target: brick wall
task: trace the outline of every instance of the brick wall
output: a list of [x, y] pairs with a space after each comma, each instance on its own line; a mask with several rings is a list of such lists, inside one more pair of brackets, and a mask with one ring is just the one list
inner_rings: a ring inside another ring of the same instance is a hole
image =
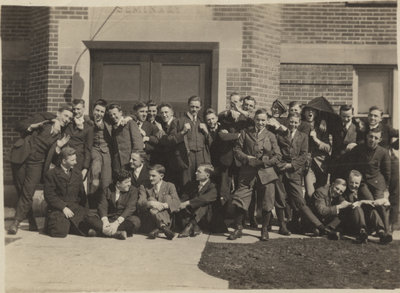
[[353, 65], [317, 65], [295, 64], [282, 64], [280, 70], [280, 95], [282, 100], [287, 104], [291, 101], [300, 101], [304, 104], [315, 97], [322, 96], [326, 97], [333, 105], [350, 104], [352, 103], [352, 97], [353, 93], [352, 89], [353, 73]]
[[377, 45], [396, 44], [396, 7], [391, 7], [373, 6], [369, 7], [365, 6], [346, 6], [345, 2], [339, 2], [337, 3], [297, 4], [284, 4], [282, 10], [282, 43], [304, 43], [315, 44], [319, 43], [336, 44], [356, 44]]
[[268, 107], [274, 99], [279, 96], [279, 75], [280, 53], [280, 23], [281, 5], [236, 5], [234, 6], [217, 6], [213, 7], [213, 19], [219, 21], [243, 21], [243, 27], [242, 67], [238, 68], [227, 68], [227, 96], [233, 92], [237, 92], [242, 96], [250, 95], [256, 98], [258, 107]]

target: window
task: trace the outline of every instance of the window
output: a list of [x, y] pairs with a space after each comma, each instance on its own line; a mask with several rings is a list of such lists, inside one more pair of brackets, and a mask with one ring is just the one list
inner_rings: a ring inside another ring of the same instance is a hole
[[393, 67], [379, 66], [358, 66], [354, 69], [353, 92], [353, 103], [356, 116], [367, 116], [369, 108], [372, 106], [377, 106], [382, 109], [385, 117], [392, 117], [393, 115], [394, 89], [395, 82], [394, 81], [394, 74], [395, 68]]

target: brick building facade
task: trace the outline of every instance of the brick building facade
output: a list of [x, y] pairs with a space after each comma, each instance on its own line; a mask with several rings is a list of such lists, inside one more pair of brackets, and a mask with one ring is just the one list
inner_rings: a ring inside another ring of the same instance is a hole
[[[229, 94], [234, 91], [239, 92], [242, 96], [251, 95], [257, 99], [257, 107], [269, 107], [274, 99], [279, 97], [285, 101], [299, 100], [305, 103], [312, 98], [323, 95], [336, 106], [344, 103], [362, 106], [376, 102], [358, 98], [359, 85], [365, 70], [384, 70], [388, 75], [388, 97], [383, 100], [387, 104], [389, 121], [397, 125], [397, 108], [396, 1], [380, 4], [354, 5], [343, 2], [333, 3], [293, 4], [126, 7], [117, 8], [111, 7], [32, 7], [2, 6], [1, 13], [2, 61], [3, 78], [2, 82], [4, 183], [11, 184], [11, 174], [8, 160], [11, 144], [18, 136], [13, 129], [15, 122], [31, 113], [42, 111], [55, 111], [59, 105], [74, 98], [84, 98], [89, 104], [94, 98], [95, 86], [106, 93], [105, 85], [95, 85], [96, 62], [101, 63], [105, 75], [105, 65], [113, 63], [106, 59], [96, 59], [97, 52], [108, 52], [105, 58], [118, 58], [119, 52], [147, 53], [150, 59], [159, 57], [158, 53], [182, 52], [194, 54], [200, 52], [210, 53], [210, 76], [205, 79], [208, 105], [221, 111], [225, 108]], [[150, 65], [143, 64], [142, 69], [160, 64], [150, 61]], [[111, 68], [121, 73], [121, 66]], [[188, 77], [176, 75], [180, 81]], [[198, 72], [190, 71], [193, 76]]]

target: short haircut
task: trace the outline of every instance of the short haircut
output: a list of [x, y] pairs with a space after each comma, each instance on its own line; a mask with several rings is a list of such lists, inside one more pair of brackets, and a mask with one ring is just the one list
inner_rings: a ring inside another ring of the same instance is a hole
[[98, 105], [106, 108], [107, 106], [107, 101], [103, 99], [99, 99], [95, 101], [93, 108], [97, 106]]
[[299, 118], [297, 119], [301, 120], [301, 114], [296, 112], [292, 113], [289, 113], [288, 118], [289, 119], [292, 117]]
[[108, 111], [114, 109], [119, 109], [117, 110], [122, 111], [122, 108], [120, 104], [114, 103], [112, 103], [108, 105], [107, 110]]
[[293, 101], [289, 103], [289, 108], [292, 108], [296, 106], [297, 104], [301, 109], [302, 105], [299, 101]]
[[58, 110], [59, 114], [60, 113], [64, 111], [68, 111], [73, 112], [72, 106], [69, 104], [65, 104], [61, 106], [60, 106]]
[[66, 159], [70, 156], [74, 155], [76, 154], [76, 150], [73, 148], [69, 146], [66, 146], [61, 149], [60, 155], [59, 155], [61, 160]]
[[156, 171], [157, 173], [165, 175], [166, 171], [164, 166], [160, 164], [155, 164], [149, 167], [149, 171]]
[[160, 111], [163, 107], [167, 107], [173, 111], [173, 108], [171, 104], [167, 103], [163, 103], [158, 106], [158, 111]]
[[193, 101], [199, 101], [201, 105], [201, 100], [199, 96], [195, 95], [194, 95], [190, 97], [189, 96], [188, 103], [189, 104]]
[[135, 112], [139, 110], [139, 109], [146, 108], [149, 106], [145, 103], [143, 102], [140, 102], [136, 103], [133, 107], [133, 109]]
[[148, 100], [147, 107], [149, 107], [156, 106], [157, 108], [157, 103], [155, 101], [151, 100], [149, 102]]
[[131, 154], [135, 154], [139, 155], [142, 160], [143, 163], [147, 158], [146, 154], [145, 152], [141, 150], [136, 150], [138, 151], [134, 151], [130, 154], [133, 155]]
[[253, 115], [256, 116], [262, 114], [268, 115], [268, 113], [266, 109], [261, 108], [261, 109], [256, 110], [255, 114]]
[[334, 182], [334, 185], [341, 185], [346, 186], [346, 180], [341, 178], [336, 178]]
[[355, 109], [351, 106], [353, 105], [350, 105], [344, 104], [346, 105], [341, 105], [339, 110], [339, 114], [341, 111], [347, 111], [351, 110], [353, 114], [354, 110]]
[[378, 127], [374, 127], [376, 128], [370, 128], [368, 132], [368, 134], [371, 133], [381, 133], [382, 136], [382, 130]]
[[243, 98], [243, 102], [245, 102], [247, 100], [253, 101], [256, 106], [256, 102], [255, 98], [249, 95], [250, 96], [247, 96]]
[[217, 114], [215, 110], [211, 108], [208, 108], [205, 112], [205, 114], [206, 116], [210, 114], [215, 114], [217, 117]]
[[236, 92], [232, 92], [229, 97], [231, 98], [233, 96], [239, 96], [240, 98], [240, 95]]
[[85, 106], [85, 101], [82, 99], [73, 99], [72, 104], [74, 105], [83, 104], [81, 105]]
[[355, 169], [351, 170], [349, 173], [349, 177], [348, 175], [349, 179], [351, 177], [361, 177], [362, 179], [362, 174], [357, 170], [353, 170]]
[[213, 177], [213, 175], [215, 171], [215, 170], [212, 164], [211, 164], [203, 163], [205, 164], [200, 164], [199, 167], [203, 167], [205, 172], [209, 174], [211, 178], [212, 175]]
[[120, 182], [120, 183], [128, 179], [131, 179], [131, 175], [129, 171], [124, 169], [121, 169], [115, 172], [115, 183]]
[[383, 111], [377, 106], [371, 106], [369, 109], [368, 113], [369, 111], [369, 113], [375, 110], [380, 111], [382, 117], [383, 113]]

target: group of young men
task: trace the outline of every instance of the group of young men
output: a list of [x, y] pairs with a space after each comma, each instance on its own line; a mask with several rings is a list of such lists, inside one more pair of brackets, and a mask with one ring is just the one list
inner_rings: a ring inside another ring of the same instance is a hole
[[173, 239], [177, 230], [180, 238], [199, 235], [204, 228], [212, 232], [227, 232], [225, 218], [233, 218], [234, 229], [227, 238], [233, 240], [240, 238], [247, 218], [253, 228], [258, 228], [257, 221], [261, 218], [261, 241], [268, 240], [274, 209], [279, 223], [279, 234], [288, 235], [292, 232], [319, 235], [327, 234], [330, 239], [339, 239], [342, 233], [353, 233], [360, 244], [366, 242], [369, 234], [375, 232], [382, 243], [391, 242], [392, 224], [398, 220], [398, 159], [391, 149], [398, 149], [398, 131], [382, 122], [382, 110], [371, 106], [366, 124], [354, 118], [352, 106], [341, 106], [339, 115], [325, 112], [317, 103], [328, 103], [322, 96], [304, 106], [297, 102], [289, 103], [289, 109], [279, 100], [274, 101], [270, 111], [256, 108], [256, 100], [250, 96], [242, 98], [235, 92], [230, 97], [230, 109], [218, 114], [212, 109], [206, 109], [203, 123], [201, 99], [197, 96], [188, 98], [188, 110], [182, 117], [176, 118], [171, 104], [138, 103], [133, 106], [133, 115], [124, 114], [120, 105], [99, 99], [93, 105], [91, 118], [85, 115], [85, 101], [80, 99], [73, 100], [72, 106], [61, 107], [55, 116], [50, 113], [39, 113], [18, 123], [17, 129], [22, 135], [12, 148], [11, 160], [15, 185], [20, 198], [17, 204], [15, 220], [8, 230], [8, 234], [16, 234], [21, 222], [28, 217], [30, 230], [34, 231], [38, 229], [32, 210], [32, 198], [38, 184], [44, 177], [44, 196], [48, 205], [45, 229], [50, 236], [63, 237], [70, 233], [88, 236], [103, 236], [124, 239], [138, 232], [147, 233], [151, 240], [163, 233], [167, 239]]

